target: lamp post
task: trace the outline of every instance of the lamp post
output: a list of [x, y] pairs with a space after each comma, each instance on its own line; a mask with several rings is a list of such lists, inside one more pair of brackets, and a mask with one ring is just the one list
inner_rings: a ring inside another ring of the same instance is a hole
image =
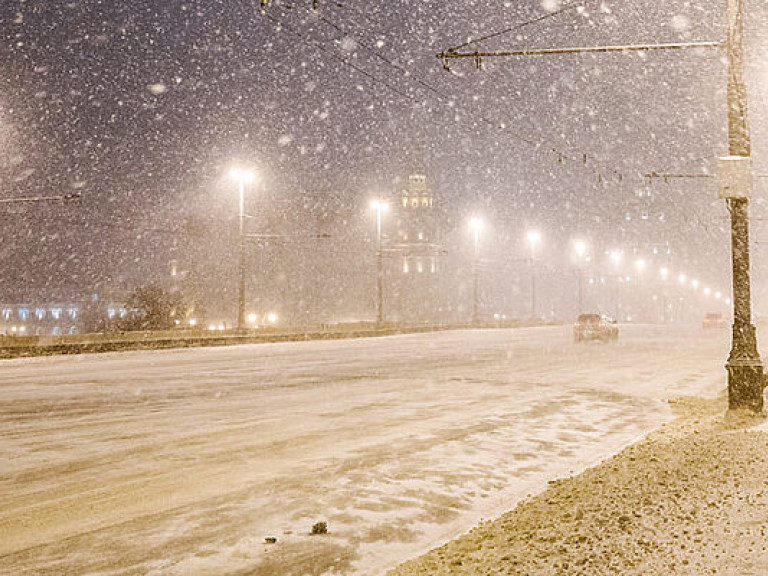
[[661, 319], [663, 324], [666, 324], [668, 321], [668, 313], [667, 292], [666, 294], [667, 286], [667, 281], [669, 274], [669, 270], [665, 267], [660, 268], [660, 275], [662, 287], [661, 294], [661, 302], [662, 310]]
[[531, 230], [526, 234], [530, 249], [530, 269], [531, 291], [531, 318], [536, 319], [536, 285], [535, 262], [535, 250], [541, 239], [541, 234], [536, 230]]
[[578, 289], [578, 314], [583, 313], [583, 277], [582, 264], [587, 252], [587, 244], [583, 241], [578, 240], [574, 244], [574, 248], [576, 253], [577, 263]]
[[238, 330], [243, 330], [245, 326], [245, 254], [246, 250], [244, 220], [245, 216], [244, 209], [245, 184], [254, 182], [256, 176], [251, 171], [235, 168], [230, 171], [230, 176], [238, 182], [239, 194], [239, 246], [238, 295], [237, 326]]
[[621, 307], [620, 302], [620, 290], [622, 278], [619, 274], [619, 269], [623, 259], [623, 254], [621, 250], [612, 250], [610, 253], [610, 259], [614, 268], [615, 282], [614, 305], [615, 313], [614, 315], [615, 319], [619, 320]]
[[646, 308], [643, 304], [644, 297], [643, 288], [644, 290], [643, 281], [643, 273], [647, 266], [647, 262], [642, 258], [635, 259], [634, 265], [637, 275], [637, 281], [635, 293], [636, 293], [636, 298], [635, 305], [639, 307], [637, 317], [639, 318], [643, 317]]
[[480, 232], [483, 227], [483, 220], [477, 217], [473, 217], [470, 221], [470, 227], [473, 232], [474, 240], [473, 265], [473, 311], [472, 322], [475, 326], [479, 324], [479, 311], [480, 305], [479, 282], [479, 252]]
[[377, 326], [381, 325], [383, 321], [383, 277], [384, 273], [383, 268], [382, 235], [382, 214], [387, 211], [389, 207], [387, 203], [380, 199], [376, 199], [371, 202], [371, 207], [376, 211], [377, 223], [377, 238], [376, 249], [377, 271], [377, 305], [376, 322]]
[[733, 297], [733, 312], [732, 347], [727, 363], [729, 409], [745, 408], [757, 413], [762, 412], [765, 381], [762, 362], [757, 350], [756, 330], [751, 321], [751, 287], [748, 218], [748, 200], [751, 184], [751, 144], [747, 114], [747, 93], [743, 70], [744, 51], [743, 42], [743, 0], [727, 0], [727, 39], [728, 75], [727, 98], [728, 124], [729, 164], [743, 167], [735, 180], [725, 184], [732, 184], [730, 190], [724, 188], [722, 180], [720, 196], [726, 199], [731, 218]]

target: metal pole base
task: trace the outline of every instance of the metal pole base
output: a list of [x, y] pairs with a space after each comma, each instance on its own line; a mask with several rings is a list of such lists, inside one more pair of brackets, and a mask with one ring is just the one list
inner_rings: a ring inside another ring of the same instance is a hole
[[728, 391], [729, 409], [733, 410], [742, 409], [747, 409], [755, 413], [762, 413], [764, 408], [763, 392], [765, 385], [765, 377], [762, 364], [758, 361], [753, 365], [742, 364], [736, 365], [730, 363], [726, 365], [728, 372]]
[[757, 351], [756, 340], [756, 331], [754, 325], [737, 322], [733, 328], [733, 347], [726, 366], [728, 373], [728, 388], [729, 410], [746, 409], [756, 413], [762, 413], [764, 408], [763, 392], [766, 386], [766, 376], [763, 370], [763, 364]]

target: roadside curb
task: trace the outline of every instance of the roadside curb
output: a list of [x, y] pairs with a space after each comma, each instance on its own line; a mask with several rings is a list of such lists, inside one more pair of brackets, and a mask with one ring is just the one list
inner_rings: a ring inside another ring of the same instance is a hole
[[768, 526], [764, 520], [768, 515], [768, 431], [749, 429], [766, 420], [739, 414], [725, 414], [726, 402], [722, 396], [714, 400], [680, 397], [669, 402], [678, 417], [636, 443], [579, 474], [550, 482], [543, 492], [525, 501], [496, 520], [482, 523], [465, 535], [389, 572], [389, 576], [509, 574], [528, 576], [630, 574], [647, 576], [721, 574], [764, 575], [768, 564]]

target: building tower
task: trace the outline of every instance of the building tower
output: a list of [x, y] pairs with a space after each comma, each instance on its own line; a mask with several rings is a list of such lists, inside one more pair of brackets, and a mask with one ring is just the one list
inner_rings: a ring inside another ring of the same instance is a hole
[[427, 183], [427, 178], [422, 171], [416, 171], [409, 176], [406, 186], [401, 190], [399, 199], [396, 203], [396, 231], [392, 248], [393, 256], [390, 266], [394, 300], [393, 311], [398, 320], [408, 323], [437, 321], [441, 317], [439, 265], [438, 255], [441, 251], [438, 236], [438, 221], [434, 196]]
[[402, 190], [398, 214], [397, 246], [402, 256], [401, 274], [436, 274], [438, 265], [436, 256], [438, 251], [436, 223], [433, 194], [427, 185], [426, 175], [415, 173], [409, 176], [406, 188]]

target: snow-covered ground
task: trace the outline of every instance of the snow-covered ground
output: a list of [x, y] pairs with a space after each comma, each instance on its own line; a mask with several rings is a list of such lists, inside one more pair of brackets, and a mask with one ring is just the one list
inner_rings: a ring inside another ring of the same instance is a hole
[[[724, 386], [729, 331], [624, 325], [619, 344], [573, 344], [569, 327], [460, 331], [381, 338], [14, 360], [3, 362], [0, 378], [0, 573], [113, 574], [377, 574], [470, 528], [481, 518], [492, 518], [555, 478], [583, 468], [651, 430], [669, 417], [665, 399], [678, 394], [714, 394]], [[313, 523], [326, 520], [329, 534], [310, 536]], [[265, 536], [278, 538], [276, 544], [265, 544]]]

